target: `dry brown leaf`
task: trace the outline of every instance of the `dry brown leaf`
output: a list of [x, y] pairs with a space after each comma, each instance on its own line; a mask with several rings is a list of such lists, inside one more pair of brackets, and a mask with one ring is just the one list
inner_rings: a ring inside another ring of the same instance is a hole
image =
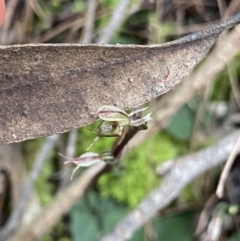
[[172, 42], [160, 45], [150, 46], [122, 45], [90, 45], [68, 44], [43, 44], [0, 46], [0, 144], [12, 143], [42, 136], [47, 136], [68, 131], [88, 124], [96, 120], [96, 116], [92, 114], [102, 105], [116, 105], [124, 110], [136, 107], [165, 93], [182, 80], [207, 53], [221, 32], [226, 29], [235, 25], [240, 22], [240, 13], [222, 23]]

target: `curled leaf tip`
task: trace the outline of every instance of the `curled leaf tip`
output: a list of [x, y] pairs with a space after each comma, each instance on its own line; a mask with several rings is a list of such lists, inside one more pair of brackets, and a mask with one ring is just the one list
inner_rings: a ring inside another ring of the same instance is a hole
[[137, 109], [133, 111], [128, 115], [129, 117], [133, 116], [133, 115], [143, 111], [147, 109], [148, 109], [148, 107], [144, 107], [144, 108]]

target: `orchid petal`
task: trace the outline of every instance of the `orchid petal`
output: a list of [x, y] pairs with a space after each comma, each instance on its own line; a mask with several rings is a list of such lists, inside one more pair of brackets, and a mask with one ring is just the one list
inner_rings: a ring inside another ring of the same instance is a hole
[[133, 126], [139, 126], [151, 120], [152, 120], [151, 113], [150, 113], [145, 116], [141, 118], [134, 120], [135, 119], [130, 119], [130, 125]]

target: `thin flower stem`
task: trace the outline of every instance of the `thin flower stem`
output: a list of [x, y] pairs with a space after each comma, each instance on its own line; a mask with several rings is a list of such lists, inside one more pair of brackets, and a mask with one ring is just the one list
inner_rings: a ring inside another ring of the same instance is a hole
[[216, 194], [219, 198], [223, 198], [224, 192], [225, 183], [228, 176], [230, 170], [235, 160], [236, 156], [239, 152], [240, 146], [240, 136], [232, 151], [227, 161], [221, 174], [220, 180], [218, 185], [217, 187]]

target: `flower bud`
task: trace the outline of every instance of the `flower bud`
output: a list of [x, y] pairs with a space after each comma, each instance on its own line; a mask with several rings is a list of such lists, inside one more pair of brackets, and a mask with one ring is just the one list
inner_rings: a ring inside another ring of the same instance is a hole
[[64, 164], [72, 163], [76, 165], [76, 167], [73, 171], [70, 179], [72, 180], [75, 172], [81, 167], [87, 167], [95, 164], [102, 161], [101, 157], [100, 155], [96, 153], [88, 152], [76, 158], [72, 158], [64, 156], [63, 154], [59, 153], [58, 154], [68, 160], [69, 161], [65, 161]]
[[115, 106], [107, 105], [100, 107], [97, 112], [97, 114], [99, 117], [101, 119], [105, 121], [117, 121], [121, 126], [128, 125], [130, 120], [129, 119], [128, 114], [123, 110]]
[[128, 114], [123, 110], [115, 106], [107, 105], [105, 106], [103, 106], [98, 109], [97, 114], [101, 120], [113, 122], [118, 122], [120, 126], [130, 125], [131, 126], [135, 126], [137, 127], [142, 125], [152, 119], [151, 116], [150, 118], [151, 113], [146, 115], [145, 117], [139, 118], [134, 115], [136, 114], [143, 111], [147, 109], [149, 107], [146, 107], [132, 111], [130, 114]]
[[75, 172], [81, 167], [87, 167], [95, 164], [99, 162], [113, 163], [115, 160], [115, 159], [111, 153], [112, 152], [104, 152], [101, 154], [100, 155], [96, 153], [90, 152], [88, 152], [76, 158], [72, 158], [64, 156], [63, 154], [59, 153], [58, 154], [64, 158], [68, 160], [63, 163], [65, 164], [72, 163], [76, 165], [76, 166], [73, 171], [70, 178], [72, 181]]

